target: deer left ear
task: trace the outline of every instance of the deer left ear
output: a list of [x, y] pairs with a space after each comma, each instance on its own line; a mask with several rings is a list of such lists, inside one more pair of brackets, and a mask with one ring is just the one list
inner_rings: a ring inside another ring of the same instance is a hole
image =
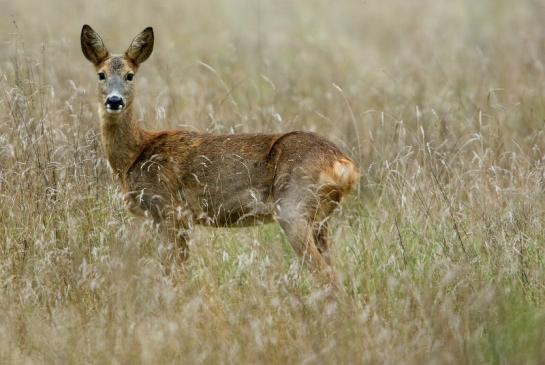
[[143, 63], [151, 54], [153, 50], [154, 40], [154, 35], [152, 27], [148, 27], [136, 36], [129, 47], [125, 53], [125, 55], [137, 65]]

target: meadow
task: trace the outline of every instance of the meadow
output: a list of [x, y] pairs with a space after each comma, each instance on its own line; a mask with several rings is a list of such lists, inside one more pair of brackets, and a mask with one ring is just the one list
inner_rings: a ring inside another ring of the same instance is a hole
[[[231, 0], [137, 2], [0, 0], [0, 297], [0, 364], [542, 364], [545, 360], [545, 3], [535, 0], [442, 0], [291, 1]], [[357, 190], [347, 198], [335, 218], [332, 255], [347, 295], [332, 299], [297, 260], [277, 224], [240, 229], [198, 228], [193, 236], [188, 263], [167, 274], [162, 270], [158, 252], [164, 244], [149, 224], [129, 215], [101, 149], [95, 71], [80, 52], [79, 34], [85, 22], [100, 33], [109, 49], [123, 52], [136, 34], [149, 25], [155, 28], [155, 50], [136, 76], [138, 117], [147, 129], [183, 128], [216, 133], [315, 131], [333, 140], [356, 161], [362, 176]]]

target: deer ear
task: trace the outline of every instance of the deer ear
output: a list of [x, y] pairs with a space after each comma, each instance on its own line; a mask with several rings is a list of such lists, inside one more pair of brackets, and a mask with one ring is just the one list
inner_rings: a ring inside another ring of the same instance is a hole
[[151, 54], [153, 50], [154, 40], [154, 35], [152, 27], [148, 27], [139, 34], [134, 38], [129, 47], [125, 53], [125, 55], [137, 65], [143, 63]]
[[85, 24], [82, 28], [80, 40], [81, 40], [81, 45], [82, 51], [85, 57], [91, 62], [95, 65], [98, 65], [105, 59], [110, 55], [102, 40], [98, 33], [93, 30], [89, 25]]

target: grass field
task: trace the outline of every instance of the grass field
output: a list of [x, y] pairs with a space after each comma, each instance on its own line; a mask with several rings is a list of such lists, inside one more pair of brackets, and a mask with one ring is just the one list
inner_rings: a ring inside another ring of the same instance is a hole
[[[416, 1], [235, 0], [229, 1], [92, 2], [0, 0], [0, 333], [0, 364], [217, 364], [270, 363], [291, 364], [542, 364], [545, 360], [545, 3], [536, 0]], [[348, 198], [335, 219], [333, 257], [348, 295], [332, 301], [304, 268], [300, 268], [285, 237], [276, 225], [234, 230], [200, 228], [194, 233], [188, 265], [167, 275], [162, 272], [158, 252], [162, 244], [149, 225], [129, 216], [100, 147], [95, 71], [80, 52], [79, 37], [82, 24], [91, 23], [112, 50], [124, 51], [132, 38], [147, 25], [155, 27], [155, 52], [137, 74], [137, 109], [143, 125], [151, 130], [176, 127], [220, 133], [312, 130], [329, 137], [356, 160], [362, 176], [358, 191]]]

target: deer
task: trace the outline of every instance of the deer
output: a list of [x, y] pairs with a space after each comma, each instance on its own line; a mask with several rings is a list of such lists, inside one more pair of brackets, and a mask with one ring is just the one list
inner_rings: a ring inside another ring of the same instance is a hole
[[102, 148], [122, 192], [125, 205], [130, 213], [151, 221], [168, 243], [168, 256], [181, 265], [188, 259], [190, 236], [195, 225], [214, 227], [241, 227], [277, 222], [301, 262], [328, 282], [334, 283], [337, 279], [330, 254], [331, 242], [329, 222], [332, 214], [358, 181], [359, 175], [354, 162], [332, 142], [314, 133], [302, 131], [292, 131], [281, 134], [219, 134], [201, 133], [181, 129], [150, 131], [141, 128], [134, 115], [135, 77], [142, 63], [150, 57], [154, 46], [154, 31], [149, 26], [136, 36], [123, 54], [111, 54], [99, 34], [88, 25], [83, 25], [81, 32], [81, 48], [85, 58], [94, 65], [98, 79], [98, 99]]

